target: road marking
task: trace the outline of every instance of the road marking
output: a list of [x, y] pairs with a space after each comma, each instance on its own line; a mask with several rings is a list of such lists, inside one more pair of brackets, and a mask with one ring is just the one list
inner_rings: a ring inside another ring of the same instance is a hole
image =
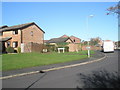
[[7, 79], [15, 77], [23, 76], [27, 75], [36, 74], [41, 72], [45, 72], [57, 70], [68, 68], [74, 67], [82, 65], [89, 64], [91, 63], [100, 61], [104, 59], [105, 57], [106, 59], [106, 54], [105, 56], [99, 59], [90, 61], [77, 64], [69, 65], [55, 68], [47, 69], [39, 71], [35, 71], [31, 72], [18, 74], [14, 75], [4, 76], [5, 77], [0, 77], [0, 81], [2, 79]]

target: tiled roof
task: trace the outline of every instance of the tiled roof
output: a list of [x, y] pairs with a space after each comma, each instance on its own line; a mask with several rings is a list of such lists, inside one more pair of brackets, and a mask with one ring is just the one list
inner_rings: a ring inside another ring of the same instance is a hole
[[71, 39], [76, 38], [77, 39], [81, 39], [72, 35], [71, 37], [70, 35], [70, 37], [66, 35], [64, 35], [59, 38], [68, 38], [69, 37]]
[[11, 37], [7, 37], [5, 38], [0, 38], [0, 42], [5, 42], [13, 38]]
[[[4, 28], [0, 29], [0, 32], [7, 31], [15, 30], [18, 29], [22, 29], [31, 25], [35, 24], [36, 25], [34, 22], [29, 23], [23, 24], [11, 26]], [[39, 28], [44, 32], [40, 27]]]
[[1, 29], [8, 27], [7, 25], [3, 25], [5, 26], [0, 26], [0, 30]]
[[48, 42], [50, 40], [44, 40], [44, 43]]
[[50, 39], [47, 43], [60, 43], [65, 42], [70, 38], [52, 38], [54, 39]]
[[68, 38], [70, 36], [64, 35], [59, 38]]
[[81, 39], [79, 38], [74, 36], [70, 36], [70, 38], [72, 38]]

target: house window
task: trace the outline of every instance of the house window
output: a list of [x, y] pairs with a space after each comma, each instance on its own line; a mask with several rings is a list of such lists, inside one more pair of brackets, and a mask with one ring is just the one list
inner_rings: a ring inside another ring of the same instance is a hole
[[7, 42], [7, 47], [11, 46], [10, 45], [10, 41]]
[[18, 42], [13, 42], [13, 48], [14, 48], [18, 47]]
[[74, 41], [75, 43], [75, 38]]
[[32, 32], [31, 30], [30, 35], [33, 36], [33, 31]]
[[13, 31], [13, 35], [18, 34], [18, 30], [14, 30], [16, 31]]
[[0, 36], [3, 36], [3, 32], [0, 32]]

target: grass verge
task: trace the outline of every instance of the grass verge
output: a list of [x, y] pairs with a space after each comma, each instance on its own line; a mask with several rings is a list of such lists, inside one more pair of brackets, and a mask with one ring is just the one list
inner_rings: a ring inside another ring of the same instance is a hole
[[[50, 54], [44, 53], [28, 53], [12, 54], [3, 54], [2, 57], [2, 71], [6, 71], [11, 70], [21, 69], [30, 67], [41, 66], [45, 65], [54, 64], [68, 62], [76, 60], [80, 60], [86, 58], [87, 58], [87, 51], [83, 51], [79, 52], [73, 52], [59, 53], [61, 54], [55, 53], [48, 53]], [[91, 51], [92, 54], [94, 54], [94, 51]]]

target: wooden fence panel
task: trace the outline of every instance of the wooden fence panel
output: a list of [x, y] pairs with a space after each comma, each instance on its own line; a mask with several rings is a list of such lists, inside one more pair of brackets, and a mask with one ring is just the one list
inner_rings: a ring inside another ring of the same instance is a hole
[[24, 44], [24, 52], [42, 52], [44, 47], [44, 46], [45, 45], [41, 44], [30, 42], [31, 43]]

